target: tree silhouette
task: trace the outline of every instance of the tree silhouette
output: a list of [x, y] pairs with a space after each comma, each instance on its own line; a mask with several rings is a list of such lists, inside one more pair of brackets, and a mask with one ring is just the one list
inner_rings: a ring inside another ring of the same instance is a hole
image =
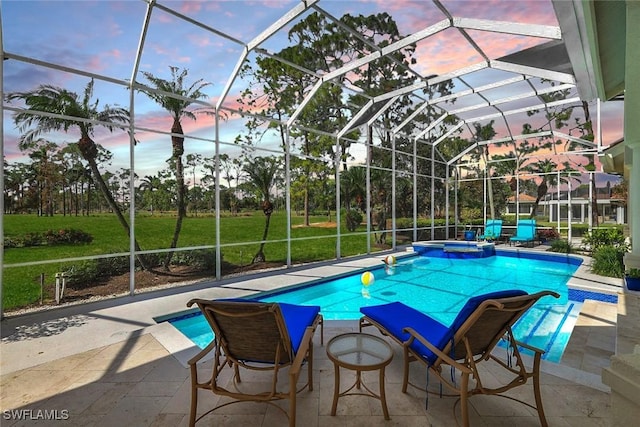
[[169, 252], [167, 254], [163, 264], [166, 271], [168, 269], [180, 236], [183, 220], [186, 216], [186, 191], [183, 160], [184, 148], [184, 134], [181, 121], [183, 117], [195, 120], [196, 116], [193, 111], [188, 110], [195, 100], [207, 97], [202, 89], [210, 84], [200, 79], [187, 86], [185, 80], [189, 71], [185, 69], [179, 72], [178, 68], [170, 66], [171, 80], [166, 80], [155, 76], [148, 72], [141, 72], [154, 88], [140, 90], [170, 113], [173, 120], [171, 131], [172, 155], [170, 162], [174, 167], [177, 190], [177, 217]]
[[[96, 184], [128, 236], [130, 236], [130, 227], [99, 170], [97, 160], [100, 150], [93, 138], [95, 126], [100, 126], [112, 131], [128, 123], [130, 119], [130, 113], [124, 108], [106, 105], [99, 111], [99, 100], [93, 101], [94, 82], [92, 78], [87, 85], [82, 96], [62, 88], [51, 85], [42, 85], [32, 91], [11, 93], [7, 95], [7, 101], [23, 101], [26, 105], [26, 109], [14, 114], [14, 121], [22, 135], [19, 141], [19, 148], [23, 150], [33, 146], [41, 135], [51, 132], [60, 131], [68, 132], [74, 130], [79, 132], [78, 148], [83, 158], [89, 166]], [[143, 268], [148, 269], [144, 258], [138, 255], [138, 260]], [[141, 250], [136, 240], [135, 246], [136, 252]]]

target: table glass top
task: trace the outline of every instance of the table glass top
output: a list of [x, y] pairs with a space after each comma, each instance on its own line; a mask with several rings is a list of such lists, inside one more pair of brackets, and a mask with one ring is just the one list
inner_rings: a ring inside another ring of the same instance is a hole
[[392, 350], [388, 343], [378, 337], [362, 333], [348, 333], [337, 336], [331, 339], [327, 346], [327, 352], [334, 358], [345, 364], [360, 366], [375, 366], [390, 360], [392, 357]]

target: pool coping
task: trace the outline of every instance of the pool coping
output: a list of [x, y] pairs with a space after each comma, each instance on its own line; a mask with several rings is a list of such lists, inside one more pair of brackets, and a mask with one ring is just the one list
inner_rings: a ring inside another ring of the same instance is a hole
[[[329, 276], [352, 273], [358, 270], [380, 266], [384, 258], [391, 253], [397, 257], [413, 256], [413, 250], [394, 251], [326, 263], [314, 264], [288, 269], [280, 269], [260, 274], [229, 279], [218, 282], [206, 282], [163, 290], [55, 309], [36, 312], [3, 319], [0, 365], [2, 375], [89, 350], [120, 342], [129, 336], [150, 333], [183, 365], [200, 350], [192, 342], [167, 322], [157, 323], [154, 319], [167, 314], [186, 310], [186, 303], [193, 298], [217, 298], [240, 297], [323, 279]], [[618, 280], [619, 284], [588, 272], [584, 261], [576, 272], [579, 277], [570, 280], [568, 285], [599, 292], [616, 293], [622, 289], [622, 279]], [[551, 362], [544, 362], [543, 369], [547, 372], [590, 387], [608, 390], [602, 384], [599, 376]], [[511, 251], [537, 252], [514, 247]], [[352, 322], [348, 321], [330, 320], [334, 322]], [[593, 286], [588, 284], [594, 278]]]
[[[578, 266], [578, 268], [568, 283], [568, 288], [583, 290], [600, 294], [617, 295], [618, 284], [616, 279], [608, 281], [601, 277], [591, 274], [588, 269], [590, 258], [583, 256], [571, 254], [572, 258], [578, 258], [582, 261]], [[600, 376], [558, 363], [543, 360], [541, 365], [544, 372], [599, 390], [608, 391], [608, 387], [602, 384]], [[154, 333], [155, 338], [168, 348], [172, 348], [177, 359], [185, 366], [188, 358], [196, 354], [182, 347], [181, 343], [199, 350], [189, 339], [175, 328], [170, 326]], [[330, 276], [326, 276], [312, 280], [301, 282], [293, 285], [272, 289], [273, 293], [300, 286], [312, 286], [325, 280]], [[516, 248], [501, 248], [500, 251], [508, 251], [517, 256], [517, 253], [535, 254], [538, 259], [543, 255], [539, 251]], [[195, 312], [198, 310], [191, 309], [164, 315], [157, 318], [167, 324], [166, 319]], [[352, 270], [332, 277], [340, 277], [349, 275], [367, 268], [384, 268], [379, 263], [368, 266], [359, 267]], [[358, 320], [325, 320], [333, 326], [345, 325], [353, 327], [353, 323]], [[416, 255], [412, 250], [393, 254], [399, 259]], [[600, 284], [592, 287], [587, 284], [591, 276]], [[549, 254], [543, 257], [562, 257], [564, 254]], [[377, 257], [383, 262], [386, 255]], [[577, 281], [573, 279], [579, 274]], [[599, 301], [606, 303], [611, 302]]]

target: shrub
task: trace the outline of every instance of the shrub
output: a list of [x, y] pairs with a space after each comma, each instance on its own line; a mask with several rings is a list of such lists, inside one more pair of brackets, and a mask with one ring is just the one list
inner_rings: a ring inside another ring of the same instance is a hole
[[603, 246], [610, 246], [623, 248], [625, 253], [628, 249], [623, 232], [617, 228], [597, 228], [588, 233], [583, 237], [582, 244], [584, 245], [588, 245], [594, 253], [599, 248]]
[[463, 207], [460, 212], [460, 219], [462, 223], [467, 224], [483, 224], [483, 219], [482, 221], [483, 216], [481, 210], [478, 208], [469, 208]]
[[213, 249], [198, 249], [196, 250], [176, 252], [172, 259], [172, 264], [177, 265], [188, 265], [211, 271], [215, 270], [216, 260], [216, 251]]
[[84, 244], [92, 242], [93, 238], [90, 234], [81, 230], [73, 229], [60, 229], [58, 230], [48, 230], [43, 233], [43, 238], [46, 243], [50, 245], [83, 243]]
[[22, 241], [22, 245], [20, 246], [26, 247], [37, 246], [42, 244], [42, 237], [39, 233], [31, 232], [24, 235], [21, 240]]
[[572, 235], [575, 237], [584, 237], [587, 233], [588, 235], [589, 225], [587, 224], [573, 224], [571, 225], [572, 231]]
[[123, 274], [129, 271], [129, 257], [123, 256], [118, 257], [102, 258], [90, 260], [80, 261], [70, 266], [67, 270], [63, 271], [67, 278], [67, 282], [68, 286], [78, 288], [85, 288], [91, 286], [101, 279]]
[[551, 244], [550, 252], [566, 253], [568, 254], [573, 251], [573, 248], [571, 244], [568, 240], [560, 239], [555, 239]]
[[87, 244], [92, 242], [93, 238], [90, 234], [80, 230], [68, 228], [69, 229], [49, 230], [42, 233], [34, 232], [27, 233], [23, 236], [11, 238], [5, 238], [4, 243], [5, 248], [30, 247], [48, 245], [77, 244]]
[[345, 215], [346, 221], [347, 230], [351, 232], [355, 231], [362, 221], [363, 217], [361, 213], [354, 209], [347, 210]]
[[591, 267], [592, 272], [603, 276], [612, 277], [617, 277], [622, 278], [624, 275], [624, 256], [627, 251], [626, 247], [607, 245], [599, 245], [593, 252], [592, 257], [593, 261]]
[[559, 233], [554, 229], [543, 229], [537, 232], [540, 239], [544, 239], [550, 241], [559, 239], [560, 237]]

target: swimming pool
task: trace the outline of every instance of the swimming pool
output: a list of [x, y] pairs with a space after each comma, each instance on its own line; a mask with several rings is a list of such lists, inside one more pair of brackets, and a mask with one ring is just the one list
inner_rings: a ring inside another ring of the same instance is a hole
[[[519, 252], [498, 251], [478, 256], [455, 251], [451, 253], [430, 250], [425, 253], [400, 259], [392, 270], [381, 264], [379, 268], [365, 270], [373, 274], [374, 282], [365, 287], [361, 277], [362, 271], [342, 277], [337, 277], [276, 292], [261, 294], [252, 298], [268, 302], [283, 302], [320, 306], [324, 318], [328, 320], [343, 320], [360, 319], [360, 306], [383, 304], [394, 301], [401, 301], [429, 314], [445, 324], [450, 324], [462, 306], [470, 296], [499, 290], [516, 288], [525, 290], [530, 293], [545, 289], [553, 290], [561, 295], [560, 299], [545, 297], [514, 326], [515, 335], [523, 341], [546, 350], [545, 359], [551, 361], [559, 361], [578, 316], [584, 296], [568, 290], [567, 282], [581, 263], [581, 258], [562, 256], [541, 256], [535, 253], [529, 257]], [[203, 317], [197, 312], [172, 318], [167, 320], [200, 347], [205, 347], [212, 339], [212, 332]], [[596, 293], [588, 298], [599, 299]]]

